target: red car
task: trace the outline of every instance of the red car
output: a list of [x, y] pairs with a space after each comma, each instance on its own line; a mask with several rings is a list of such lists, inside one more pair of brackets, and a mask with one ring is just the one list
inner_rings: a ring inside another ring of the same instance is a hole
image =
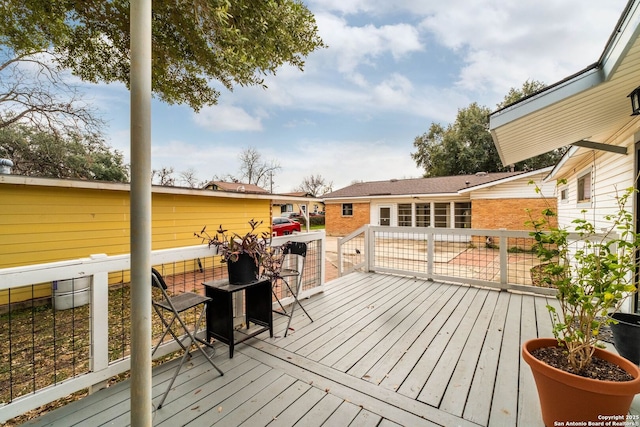
[[288, 218], [282, 217], [273, 217], [272, 228], [273, 233], [277, 236], [288, 235], [294, 232], [301, 232], [301, 224]]

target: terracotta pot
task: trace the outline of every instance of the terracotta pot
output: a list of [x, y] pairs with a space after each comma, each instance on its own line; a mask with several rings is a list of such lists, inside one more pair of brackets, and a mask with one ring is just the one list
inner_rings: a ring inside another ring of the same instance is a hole
[[253, 281], [257, 280], [258, 271], [258, 267], [253, 257], [244, 253], [239, 255], [238, 260], [234, 262], [227, 262], [229, 283], [233, 285], [240, 285], [249, 283]]
[[[544, 424], [548, 427], [555, 426], [557, 421], [564, 424], [569, 421], [582, 422], [598, 422], [607, 421], [604, 417], [621, 416], [617, 421], [625, 421], [634, 396], [640, 392], [640, 369], [629, 361], [613, 353], [600, 349], [595, 350], [595, 356], [615, 364], [619, 366], [630, 374], [635, 380], [624, 382], [604, 381], [591, 379], [572, 374], [550, 366], [531, 355], [531, 351], [540, 348], [557, 346], [557, 341], [553, 338], [539, 338], [524, 342], [522, 349], [522, 355], [524, 360], [531, 368], [537, 386]], [[616, 420], [612, 417], [607, 420]]]

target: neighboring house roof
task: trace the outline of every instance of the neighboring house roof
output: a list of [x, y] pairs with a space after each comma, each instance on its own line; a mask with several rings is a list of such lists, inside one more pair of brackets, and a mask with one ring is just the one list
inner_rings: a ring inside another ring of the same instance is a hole
[[239, 192], [260, 193], [269, 193], [268, 191], [256, 185], [236, 182], [210, 181], [205, 187], [205, 189], [213, 190], [218, 191]]
[[[511, 164], [564, 146], [593, 142], [605, 144], [598, 149], [609, 149], [605, 146], [614, 144], [617, 132], [636, 121], [637, 117], [630, 117], [631, 108], [628, 96], [640, 83], [640, 33], [638, 25], [640, 21], [640, 0], [629, 0], [601, 56], [597, 62], [583, 70], [530, 96], [491, 114], [490, 119], [490, 130], [503, 164]], [[583, 31], [589, 31], [588, 25]]]
[[323, 196], [325, 200], [329, 199], [367, 197], [376, 197], [430, 195], [434, 195], [455, 194], [462, 190], [500, 180], [523, 174], [525, 172], [496, 172], [492, 173], [480, 173], [472, 175], [464, 175], [428, 178], [422, 178], [366, 182], [356, 183], [349, 186], [327, 194]]
[[317, 197], [313, 195], [313, 194], [305, 192], [292, 192], [290, 193], [279, 193], [279, 194], [287, 196], [302, 197], [309, 197], [313, 198]]

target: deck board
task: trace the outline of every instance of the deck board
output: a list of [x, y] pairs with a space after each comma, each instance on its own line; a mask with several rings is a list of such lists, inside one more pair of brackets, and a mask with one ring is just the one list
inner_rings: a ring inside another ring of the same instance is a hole
[[[483, 344], [489, 330], [489, 324], [496, 307], [500, 292], [492, 291], [487, 294], [478, 317], [473, 326], [471, 332], [460, 353], [460, 357], [450, 378], [440, 404], [440, 408], [458, 416], [462, 416], [476, 368], [478, 365]], [[428, 382], [432, 382], [434, 378], [433, 375]]]
[[[495, 307], [491, 316], [486, 336], [482, 346], [476, 367], [470, 389], [468, 391], [468, 399], [464, 408], [463, 417], [480, 425], [487, 425], [491, 408], [492, 396], [487, 390], [494, 390], [497, 368], [499, 362], [502, 338], [506, 320], [510, 294], [505, 292], [500, 292], [497, 299]], [[444, 404], [445, 408], [449, 404]]]
[[[228, 358], [227, 346], [217, 343], [214, 361], [225, 373], [221, 376], [197, 353], [185, 364], [162, 408], [154, 412], [153, 424], [159, 426], [267, 426], [449, 426], [542, 426], [535, 387], [528, 367], [520, 358], [521, 343], [535, 336], [551, 336], [551, 321], [545, 306], [554, 299], [384, 274], [354, 273], [327, 283], [325, 292], [301, 301], [313, 321], [297, 308], [288, 337], [283, 336], [288, 318], [274, 315], [275, 336], [261, 335], [237, 346], [233, 359]], [[59, 425], [129, 425], [130, 381], [125, 381], [28, 422], [32, 426]], [[152, 393], [156, 404], [173, 374], [177, 361], [171, 361], [154, 368]]]

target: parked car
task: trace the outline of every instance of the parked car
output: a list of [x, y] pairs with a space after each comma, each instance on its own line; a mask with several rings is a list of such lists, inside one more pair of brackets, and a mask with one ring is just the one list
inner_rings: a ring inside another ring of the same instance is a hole
[[283, 217], [274, 217], [272, 224], [272, 230], [277, 236], [288, 235], [294, 232], [301, 232], [301, 225], [299, 222]]
[[296, 212], [283, 212], [281, 215], [281, 217], [290, 218], [297, 218], [301, 217], [300, 213]]

